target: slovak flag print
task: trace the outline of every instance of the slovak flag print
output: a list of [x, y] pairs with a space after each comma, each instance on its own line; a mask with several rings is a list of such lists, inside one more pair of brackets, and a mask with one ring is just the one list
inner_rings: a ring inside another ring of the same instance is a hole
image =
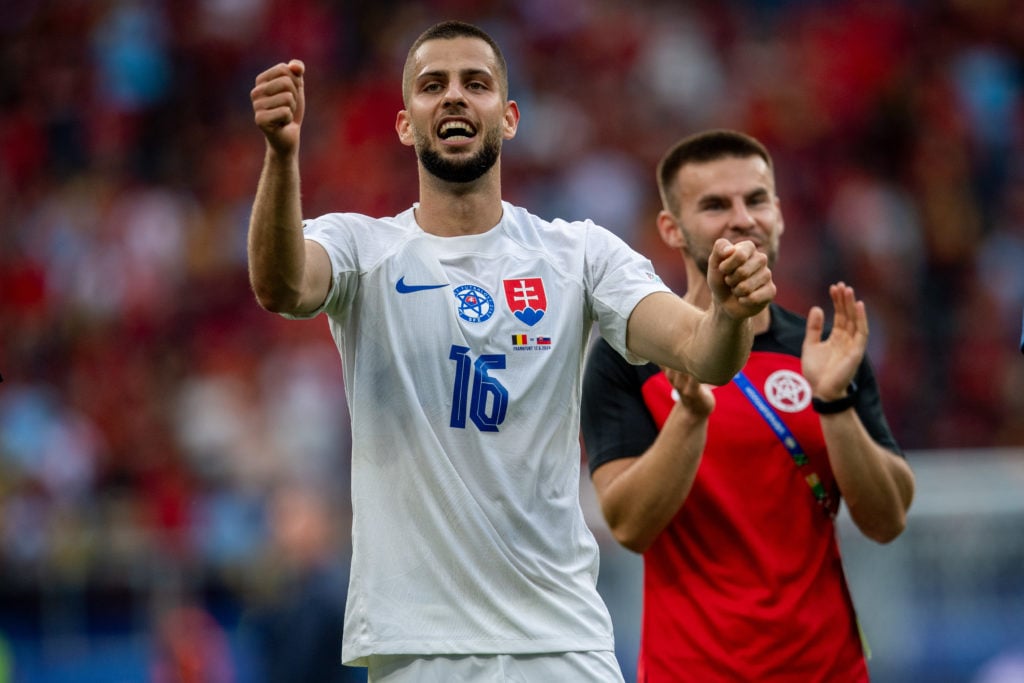
[[515, 317], [526, 325], [532, 326], [541, 320], [545, 313], [547, 306], [546, 296], [542, 279], [538, 278], [525, 278], [507, 279], [503, 281], [506, 300]]

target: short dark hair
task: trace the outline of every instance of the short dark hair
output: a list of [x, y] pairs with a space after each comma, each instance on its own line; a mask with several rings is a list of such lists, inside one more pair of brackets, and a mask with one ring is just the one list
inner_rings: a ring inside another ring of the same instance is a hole
[[456, 20], [447, 20], [436, 24], [425, 30], [413, 43], [408, 51], [403, 70], [402, 88], [403, 102], [408, 103], [413, 77], [412, 72], [415, 52], [425, 43], [432, 40], [450, 40], [462, 37], [467, 37], [480, 39], [489, 45], [494, 55], [497, 68], [500, 91], [503, 97], [508, 98], [508, 73], [506, 61], [502, 52], [496, 41], [482, 29], [474, 25]]
[[680, 169], [688, 163], [704, 163], [727, 157], [747, 158], [753, 156], [760, 156], [768, 165], [770, 170], [773, 166], [771, 156], [763, 144], [751, 136], [737, 131], [722, 129], [715, 129], [698, 133], [684, 138], [671, 147], [658, 164], [657, 169], [657, 181], [664, 208], [674, 215], [678, 213], [679, 206], [671, 187]]

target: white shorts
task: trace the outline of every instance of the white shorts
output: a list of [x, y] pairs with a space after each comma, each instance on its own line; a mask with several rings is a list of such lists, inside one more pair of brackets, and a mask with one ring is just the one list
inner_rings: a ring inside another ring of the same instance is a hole
[[579, 652], [509, 655], [376, 655], [368, 657], [368, 683], [530, 683], [547, 682], [570, 683], [625, 683], [613, 651], [587, 651]]

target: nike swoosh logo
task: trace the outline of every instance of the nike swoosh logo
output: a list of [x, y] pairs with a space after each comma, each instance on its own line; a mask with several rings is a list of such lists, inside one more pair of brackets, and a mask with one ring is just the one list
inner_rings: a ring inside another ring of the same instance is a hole
[[410, 293], [447, 287], [448, 283], [440, 284], [418, 285], [409, 285], [404, 282], [404, 275], [396, 282], [396, 291], [401, 294]]

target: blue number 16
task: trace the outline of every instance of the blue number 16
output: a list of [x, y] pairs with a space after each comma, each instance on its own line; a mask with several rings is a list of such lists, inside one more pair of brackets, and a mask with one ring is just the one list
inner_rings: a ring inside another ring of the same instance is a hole
[[473, 382], [471, 390], [469, 384], [471, 360], [469, 347], [452, 345], [449, 358], [456, 362], [450, 426], [454, 428], [465, 428], [467, 411], [471, 420], [481, 431], [498, 432], [498, 427], [504, 420], [508, 405], [508, 390], [497, 380], [489, 375], [490, 369], [505, 369], [505, 355], [491, 354], [481, 355], [472, 365]]

